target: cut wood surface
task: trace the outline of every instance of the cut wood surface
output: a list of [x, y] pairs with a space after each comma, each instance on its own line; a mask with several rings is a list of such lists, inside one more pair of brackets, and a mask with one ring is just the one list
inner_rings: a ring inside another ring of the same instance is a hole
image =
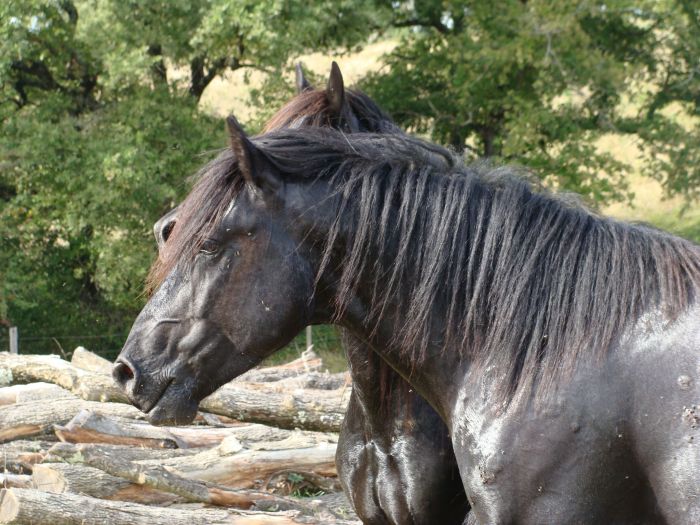
[[321, 522], [312, 518], [296, 518], [297, 513], [274, 513], [234, 511], [221, 509], [199, 508], [193, 511], [177, 508], [154, 507], [132, 503], [111, 501], [71, 494], [54, 494], [31, 489], [2, 489], [0, 493], [0, 523], [19, 525], [145, 525], [275, 525], [316, 524]]
[[106, 359], [88, 350], [81, 346], [78, 346], [73, 352], [71, 358], [71, 364], [74, 366], [87, 371], [107, 375], [111, 375], [113, 363]]
[[13, 404], [0, 407], [0, 443], [24, 437], [41, 435], [52, 429], [53, 425], [64, 425], [82, 410], [88, 409], [115, 416], [138, 418], [143, 418], [143, 414], [133, 406], [119, 403], [102, 403], [77, 399], [57, 399], [48, 403], [44, 400]]

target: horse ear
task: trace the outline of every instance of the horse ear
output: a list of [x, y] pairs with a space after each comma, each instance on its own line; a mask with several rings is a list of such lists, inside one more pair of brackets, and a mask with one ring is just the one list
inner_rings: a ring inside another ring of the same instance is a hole
[[279, 188], [279, 182], [274, 175], [275, 171], [271, 169], [271, 165], [261, 150], [254, 145], [252, 141], [248, 138], [243, 129], [234, 116], [230, 115], [226, 120], [230, 139], [230, 146], [236, 158], [240, 172], [246, 183], [266, 190]]
[[296, 82], [297, 94], [307, 91], [312, 90], [313, 88], [306, 78], [305, 78], [301, 62], [298, 62], [295, 67], [295, 78]]
[[343, 112], [345, 101], [345, 94], [343, 76], [337, 63], [333, 60], [326, 91], [326, 95], [329, 103], [329, 108], [336, 116], [340, 116]]

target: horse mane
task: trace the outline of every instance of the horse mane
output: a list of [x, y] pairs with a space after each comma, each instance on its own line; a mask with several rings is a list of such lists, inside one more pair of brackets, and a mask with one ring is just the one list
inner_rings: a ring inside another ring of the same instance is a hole
[[[346, 134], [325, 127], [277, 130], [252, 140], [291, 181], [326, 181], [332, 189], [337, 213], [328, 235], [318, 275], [329, 269], [332, 250], [341, 242], [347, 254], [341, 266], [335, 301], [337, 317], [341, 316], [359, 288], [371, 291], [370, 307], [365, 322], [370, 329], [379, 326], [389, 304], [400, 304], [392, 343], [417, 363], [426, 356], [428, 347], [441, 347], [502, 378], [496, 397], [507, 403], [516, 392], [535, 387], [538, 394], [556, 386], [583, 359], [602, 359], [647, 310], [659, 307], [670, 322], [694, 302], [700, 289], [700, 247], [649, 226], [630, 224], [598, 216], [579, 204], [528, 182], [513, 168], [494, 168], [486, 164], [467, 165], [449, 150], [404, 134]], [[166, 246], [164, 261], [155, 265], [159, 280], [183, 258], [191, 257], [244, 184], [232, 153], [227, 150], [203, 169], [198, 183], [182, 205], [183, 229], [174, 230]], [[445, 326], [437, 335], [434, 326]]]
[[[546, 392], [570, 373], [581, 359], [602, 359], [650, 308], [659, 308], [669, 323], [696, 301], [700, 290], [700, 248], [693, 243], [645, 225], [631, 224], [599, 216], [568, 196], [559, 196], [527, 180], [513, 167], [494, 168], [486, 164], [465, 165], [463, 160], [445, 148], [405, 135], [343, 134], [336, 131], [309, 129], [301, 131], [283, 130], [266, 135], [258, 145], [289, 178], [324, 178], [334, 190], [338, 212], [328, 234], [319, 276], [327, 269], [333, 251], [341, 242], [347, 255], [343, 260], [335, 299], [336, 315], [340, 317], [359, 289], [372, 292], [365, 323], [370, 330], [379, 326], [389, 305], [400, 305], [392, 343], [407, 353], [406, 357], [417, 363], [426, 356], [427, 347], [442, 347], [444, 352], [455, 351], [475, 365], [504, 379], [496, 397], [507, 403], [519, 389]], [[434, 327], [444, 325], [437, 335]]]
[[[300, 93], [283, 106], [263, 127], [263, 134], [287, 127], [295, 128], [304, 127], [331, 128], [337, 125], [337, 116], [332, 114], [330, 104], [325, 90], [315, 89]], [[345, 89], [345, 98], [348, 109], [357, 120], [359, 129], [353, 129], [352, 132], [359, 131], [385, 133], [402, 133], [400, 129], [386, 113], [369, 97], [359, 90]]]

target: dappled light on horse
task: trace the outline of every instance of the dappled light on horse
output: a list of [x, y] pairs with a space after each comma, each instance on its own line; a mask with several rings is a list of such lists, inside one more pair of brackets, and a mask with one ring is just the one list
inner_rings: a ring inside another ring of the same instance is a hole
[[[695, 522], [700, 515], [696, 492], [700, 462], [693, 440], [698, 430], [682, 420], [679, 408], [697, 403], [698, 385], [679, 388], [679, 376], [698, 377], [700, 254], [697, 246], [659, 231], [604, 219], [524, 182], [508, 170], [466, 166], [448, 150], [404, 135], [353, 134], [310, 128], [275, 131], [251, 140], [230, 120], [233, 150], [214, 162], [200, 183], [213, 197], [232, 191], [231, 201], [218, 203], [207, 217], [194, 213], [196, 227], [179, 239], [177, 226], [168, 241], [179, 247], [165, 279], [135, 323], [121, 355], [150, 380], [144, 390], [128, 392], [156, 422], [189, 420], [192, 405], [225, 381], [246, 370], [291, 340], [307, 323], [336, 322], [366, 340], [434, 406], [448, 425], [463, 482], [478, 522]], [[211, 240], [217, 249], [203, 250], [203, 239]], [[177, 319], [179, 324], [161, 323], [161, 319]]]

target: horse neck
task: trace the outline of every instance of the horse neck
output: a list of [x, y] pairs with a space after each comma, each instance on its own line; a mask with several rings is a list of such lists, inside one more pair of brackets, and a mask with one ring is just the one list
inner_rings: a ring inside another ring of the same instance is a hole
[[[330, 322], [347, 329], [364, 348], [370, 348], [412, 385], [445, 419], [451, 411], [457, 396], [456, 385], [460, 384], [469, 364], [462, 361], [457, 352], [447, 353], [442, 351], [441, 334], [438, 322], [435, 331], [434, 344], [430, 345], [420, 360], [413, 359], [415, 352], [397, 345], [395, 335], [401, 328], [402, 302], [409, 300], [399, 295], [394, 303], [387, 305], [378, 324], [368, 320], [368, 312], [373, 311], [373, 286], [358, 286], [353, 295], [341, 312], [337, 310], [335, 303], [337, 296], [338, 271], [342, 271], [343, 263], [350, 257], [341, 239], [333, 251], [333, 256], [317, 285], [316, 305], [321, 312], [319, 322]], [[370, 255], [369, 261], [382, 257], [389, 259], [396, 255], [389, 251]], [[324, 217], [314, 219], [314, 228], [328, 222], [329, 213]], [[372, 384], [378, 378], [370, 374], [360, 378]], [[373, 275], [368, 275], [360, 277], [360, 281], [374, 283]], [[436, 318], [442, 318], [442, 313], [438, 312]], [[394, 388], [388, 384], [388, 389]]]

